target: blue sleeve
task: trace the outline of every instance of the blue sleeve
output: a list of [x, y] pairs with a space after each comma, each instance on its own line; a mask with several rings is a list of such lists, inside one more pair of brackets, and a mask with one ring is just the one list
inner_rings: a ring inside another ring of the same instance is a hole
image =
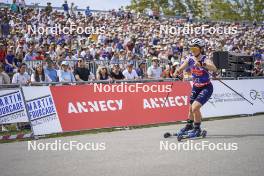
[[188, 65], [189, 67], [193, 65], [194, 64], [194, 60], [190, 57], [186, 58], [188, 59]]
[[71, 73], [71, 78], [72, 82], [75, 82], [75, 78], [72, 72]]

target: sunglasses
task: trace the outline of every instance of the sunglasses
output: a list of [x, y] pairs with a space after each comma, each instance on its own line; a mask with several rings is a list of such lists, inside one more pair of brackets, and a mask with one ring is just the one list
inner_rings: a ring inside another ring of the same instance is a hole
[[200, 50], [200, 48], [198, 47], [190, 47], [190, 51], [192, 52], [196, 52]]

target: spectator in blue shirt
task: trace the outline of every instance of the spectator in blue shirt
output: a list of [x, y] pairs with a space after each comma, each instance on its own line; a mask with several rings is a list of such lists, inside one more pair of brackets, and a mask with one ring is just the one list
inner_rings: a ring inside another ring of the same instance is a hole
[[89, 6], [88, 5], [85, 11], [86, 18], [87, 17], [91, 17], [92, 15], [91, 11]]
[[65, 0], [64, 4], [62, 5], [65, 13], [66, 15], [69, 14], [69, 7], [67, 1]]
[[25, 55], [24, 60], [25, 61], [31, 61], [35, 59], [36, 55], [33, 51], [33, 49], [31, 46], [28, 50], [28, 53]]
[[139, 66], [136, 70], [137, 73], [139, 77], [143, 79], [146, 78], [146, 74], [147, 76], [146, 71], [146, 62], [145, 61], [141, 61], [139, 64]]
[[53, 82], [58, 82], [59, 78], [58, 77], [57, 71], [54, 67], [54, 63], [51, 59], [47, 59], [46, 62], [47, 62], [47, 66], [45, 70], [45, 74], [49, 76], [49, 77], [52, 81]]
[[262, 55], [260, 50], [257, 50], [254, 54], [255, 61], [256, 60], [261, 60], [262, 59]]
[[13, 2], [10, 7], [11, 10], [16, 13], [19, 11], [19, 8], [16, 3], [16, 0], [13, 0]]
[[69, 62], [65, 61], [64, 60], [61, 64], [61, 70], [58, 71], [58, 75], [60, 83], [61, 82], [75, 82], [75, 79], [73, 74], [71, 70], [69, 70]]
[[118, 51], [123, 50], [124, 50], [123, 44], [120, 42], [118, 43], [117, 43], [116, 47]]
[[8, 73], [12, 73], [16, 67], [15, 62], [16, 58], [15, 60], [15, 54], [14, 56], [13, 52], [11, 48], [9, 48], [5, 59], [5, 64], [6, 62], [5, 68], [5, 72]]
[[3, 34], [4, 39], [5, 38], [10, 34], [11, 26], [10, 26], [8, 18], [4, 18], [3, 21], [2, 25], [0, 22], [1, 26], [1, 31], [0, 29], [2, 36]]

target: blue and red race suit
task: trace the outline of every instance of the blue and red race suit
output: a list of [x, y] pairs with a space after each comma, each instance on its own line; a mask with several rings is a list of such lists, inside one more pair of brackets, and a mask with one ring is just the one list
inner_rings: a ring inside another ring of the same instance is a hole
[[[201, 67], [195, 66], [195, 61], [196, 63], [194, 56], [190, 55], [188, 59], [188, 66], [191, 70], [193, 80], [193, 84], [192, 93], [190, 98], [190, 102], [191, 104], [195, 101], [197, 101], [203, 105], [209, 100], [213, 92], [213, 86], [210, 80], [210, 76], [207, 69], [203, 67]], [[200, 63], [203, 64], [204, 64], [206, 60], [207, 59], [205, 55], [202, 55]]]

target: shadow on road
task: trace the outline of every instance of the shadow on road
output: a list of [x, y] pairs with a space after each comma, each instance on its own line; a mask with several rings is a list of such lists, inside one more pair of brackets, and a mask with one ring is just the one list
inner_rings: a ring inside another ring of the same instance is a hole
[[[187, 139], [189, 138], [185, 139], [187, 138], [182, 139], [182, 143], [183, 142], [187, 140], [194, 140], [209, 139], [221, 139], [236, 138], [251, 137], [264, 137], [264, 134], [241, 134], [237, 135], [233, 134], [214, 134], [206, 136], [206, 138], [202, 138], [202, 137]], [[176, 136], [172, 136], [169, 138], [173, 138], [176, 139], [174, 138], [178, 139], [177, 138]]]
[[239, 135], [231, 134], [218, 134], [220, 135], [216, 134], [214, 135], [213, 133], [212, 135], [210, 134], [205, 138], [236, 138], [251, 137], [264, 137], [264, 134], [237, 134]]

